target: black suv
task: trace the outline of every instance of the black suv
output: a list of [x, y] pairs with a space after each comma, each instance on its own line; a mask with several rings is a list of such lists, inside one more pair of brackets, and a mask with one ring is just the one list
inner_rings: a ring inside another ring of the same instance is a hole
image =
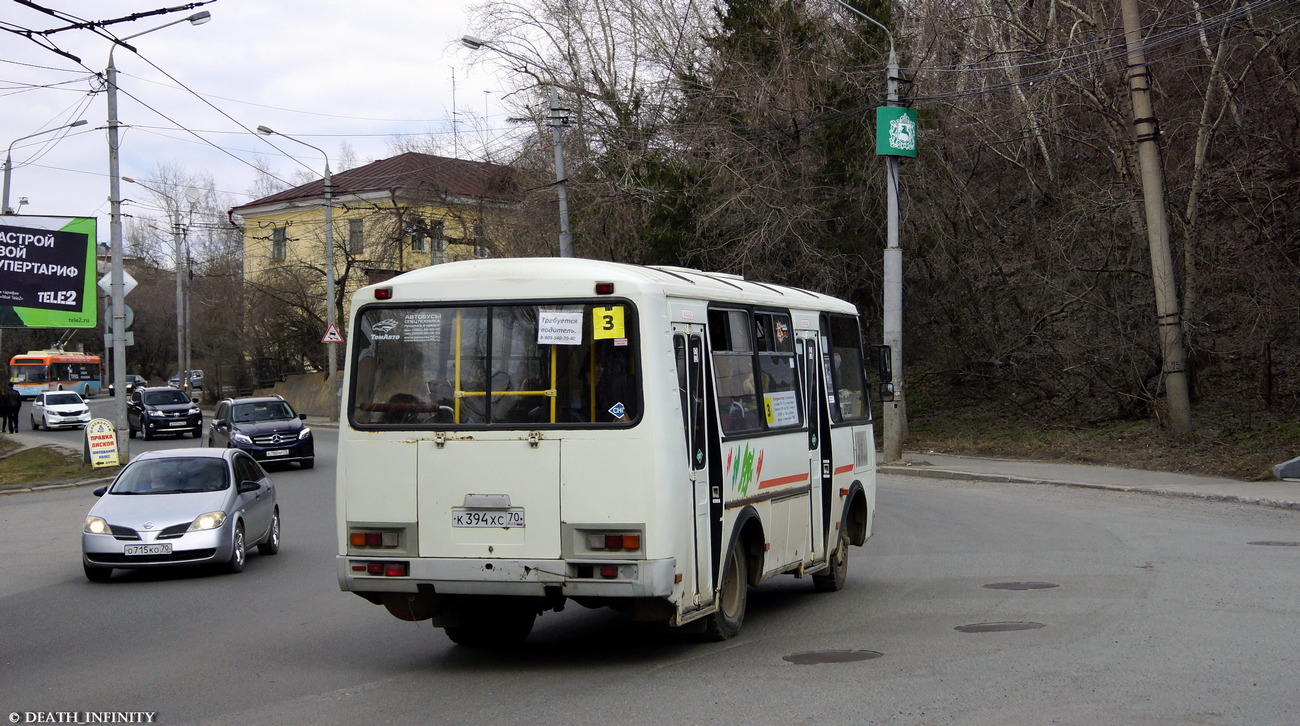
[[134, 438], [139, 431], [147, 441], [159, 434], [169, 434], [182, 435], [189, 432], [196, 439], [201, 437], [203, 425], [202, 414], [198, 406], [198, 400], [177, 389], [169, 387], [145, 387], [132, 390], [127, 405], [127, 419], [129, 430], [129, 437]]
[[208, 446], [241, 448], [263, 464], [278, 462], [298, 462], [303, 470], [314, 467], [314, 442], [311, 430], [304, 422], [307, 414], [297, 414], [289, 403], [280, 396], [227, 399], [222, 400], [215, 411], [207, 442]]

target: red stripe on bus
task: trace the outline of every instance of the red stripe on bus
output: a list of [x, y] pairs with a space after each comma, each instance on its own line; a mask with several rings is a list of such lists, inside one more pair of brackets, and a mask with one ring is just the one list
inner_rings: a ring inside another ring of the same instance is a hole
[[851, 472], [853, 470], [854, 466], [850, 464], [834, 468], [834, 474], [838, 475]]
[[761, 481], [758, 488], [761, 489], [788, 484], [806, 482], [808, 481], [808, 474], [805, 473]]

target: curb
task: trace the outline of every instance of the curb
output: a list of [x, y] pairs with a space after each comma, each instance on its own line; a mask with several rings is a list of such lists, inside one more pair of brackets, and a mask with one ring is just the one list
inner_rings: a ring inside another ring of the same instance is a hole
[[877, 468], [878, 473], [952, 480], [972, 480], [999, 483], [1013, 483], [1047, 485], [1142, 494], [1254, 505], [1293, 510], [1300, 510], [1300, 502], [1234, 495], [1184, 491], [1146, 487], [1136, 487], [1064, 480], [1056, 480], [1000, 474], [991, 474], [945, 469], [925, 469], [885, 465]]
[[0, 496], [22, 493], [26, 493], [64, 489], [110, 483], [114, 477], [103, 477], [92, 479], [81, 479], [69, 482], [54, 482], [7, 485], [0, 485]]

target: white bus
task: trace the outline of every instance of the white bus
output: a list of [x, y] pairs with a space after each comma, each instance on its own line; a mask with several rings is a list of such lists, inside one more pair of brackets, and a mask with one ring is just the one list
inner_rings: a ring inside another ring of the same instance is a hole
[[[353, 301], [340, 430], [337, 480], [338, 572], [339, 585], [407, 621], [431, 620], [460, 645], [497, 645], [526, 639], [539, 612], [561, 609], [568, 599], [589, 607], [606, 606], [720, 641], [737, 634], [745, 615], [747, 587], [779, 575], [810, 576], [817, 590], [836, 591], [845, 583], [849, 545], [861, 545], [871, 536], [875, 505], [875, 454], [871, 409], [857, 310], [847, 302], [806, 290], [748, 281], [736, 275], [575, 259], [478, 259], [427, 267], [357, 291]], [[873, 357], [886, 381], [888, 350], [878, 346]]]

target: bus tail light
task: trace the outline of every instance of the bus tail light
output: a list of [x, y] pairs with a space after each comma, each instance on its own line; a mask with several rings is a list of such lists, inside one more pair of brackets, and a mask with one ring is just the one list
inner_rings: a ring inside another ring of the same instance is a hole
[[398, 532], [393, 530], [353, 529], [349, 533], [349, 544], [355, 548], [382, 549], [397, 549], [400, 544], [400, 537]]
[[391, 561], [387, 562], [371, 561], [351, 561], [351, 567], [352, 571], [372, 576], [397, 577], [407, 577], [410, 573], [409, 561]]
[[587, 545], [591, 550], [608, 551], [624, 551], [639, 550], [641, 546], [641, 537], [639, 533], [634, 534], [616, 533], [590, 533], [587, 537]]

